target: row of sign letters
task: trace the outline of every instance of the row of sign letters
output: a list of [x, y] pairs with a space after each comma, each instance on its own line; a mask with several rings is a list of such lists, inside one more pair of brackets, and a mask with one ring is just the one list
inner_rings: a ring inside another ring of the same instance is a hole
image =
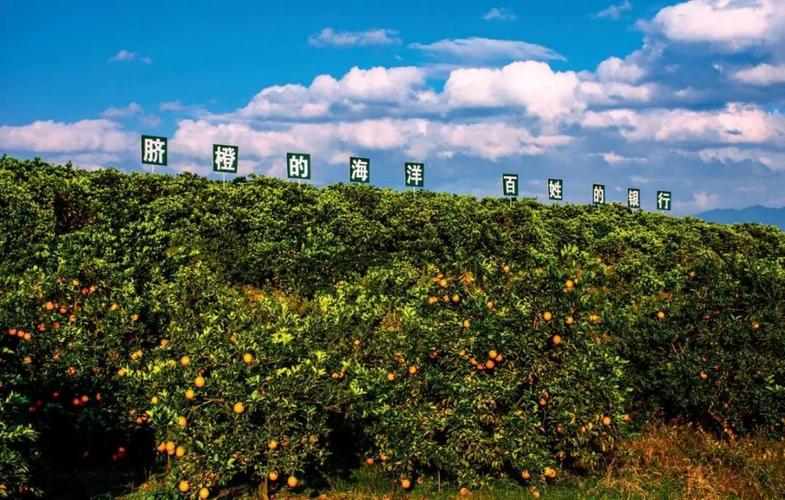
[[[167, 138], [142, 135], [142, 164], [166, 166], [168, 158], [167, 149]], [[213, 172], [236, 174], [238, 169], [239, 146], [214, 144], [213, 149]], [[286, 153], [287, 177], [294, 179], [311, 179], [311, 154], [299, 153]], [[370, 158], [350, 157], [349, 168], [349, 182], [370, 183]], [[424, 187], [425, 167], [423, 163], [406, 162], [404, 166], [405, 180], [405, 187], [420, 188]], [[504, 196], [518, 197], [518, 174], [502, 174], [502, 188]], [[548, 179], [548, 199], [557, 201], [563, 200], [563, 179]], [[657, 191], [656, 205], [658, 210], [671, 210], [671, 191]], [[594, 184], [592, 191], [592, 204], [601, 205], [606, 203], [605, 185]], [[634, 208], [641, 208], [640, 189], [630, 187], [627, 192], [627, 207]]]

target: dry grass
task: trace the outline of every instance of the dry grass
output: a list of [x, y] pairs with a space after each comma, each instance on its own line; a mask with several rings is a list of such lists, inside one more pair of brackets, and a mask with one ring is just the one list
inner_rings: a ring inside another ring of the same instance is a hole
[[639, 437], [631, 439], [622, 444], [619, 458], [608, 470], [602, 484], [605, 488], [619, 492], [622, 496], [643, 497], [667, 484], [675, 486], [681, 497], [708, 499], [733, 497], [742, 498], [785, 498], [785, 440], [774, 441], [763, 437], [745, 438], [737, 440], [719, 440], [715, 436], [689, 425], [679, 426], [651, 425]]

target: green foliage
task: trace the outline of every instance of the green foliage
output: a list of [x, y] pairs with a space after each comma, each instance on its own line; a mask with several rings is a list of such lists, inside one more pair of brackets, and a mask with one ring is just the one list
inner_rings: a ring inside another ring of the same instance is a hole
[[[281, 489], [291, 476], [314, 485], [329, 470], [362, 460], [373, 461], [392, 478], [412, 480], [436, 472], [445, 480], [472, 487], [526, 471], [535, 485], [564, 469], [591, 471], [608, 463], [629, 427], [653, 419], [682, 419], [730, 436], [758, 431], [782, 435], [785, 411], [785, 295], [785, 235], [777, 229], [751, 225], [724, 227], [618, 207], [555, 206], [429, 193], [411, 195], [354, 184], [317, 189], [260, 177], [224, 185], [193, 176], [124, 175], [114, 170], [91, 172], [4, 157], [0, 162], [0, 325], [3, 329], [0, 395], [9, 407], [28, 406], [27, 411], [4, 411], [0, 462], [8, 492], [41, 483], [52, 463], [157, 461], [165, 475], [157, 494], [168, 495], [187, 485], [187, 494], [250, 482]], [[37, 431], [43, 452], [40, 461], [28, 441]]]

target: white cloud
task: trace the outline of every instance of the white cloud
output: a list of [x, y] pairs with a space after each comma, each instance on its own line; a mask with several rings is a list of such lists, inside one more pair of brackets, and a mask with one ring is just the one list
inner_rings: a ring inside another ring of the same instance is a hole
[[785, 18], [785, 0], [690, 0], [661, 9], [651, 22], [639, 24], [648, 31], [660, 33], [670, 40], [680, 42], [708, 42], [729, 51], [735, 52], [749, 47], [771, 43], [782, 35]]
[[628, 0], [624, 0], [622, 3], [618, 4], [612, 5], [602, 10], [595, 14], [595, 17], [602, 18], [609, 18], [614, 20], [618, 20], [623, 12], [631, 10], [632, 6]]
[[494, 20], [503, 21], [512, 21], [517, 20], [517, 16], [510, 10], [506, 8], [499, 7], [492, 8], [482, 16], [482, 19], [488, 21]]
[[724, 164], [733, 164], [745, 161], [752, 161], [766, 166], [769, 170], [777, 172], [781, 171], [785, 171], [785, 153], [780, 153], [763, 150], [758, 148], [719, 147], [721, 148], [706, 148], [698, 151], [698, 155], [701, 160], [706, 163], [718, 162]]
[[0, 126], [0, 147], [10, 150], [38, 152], [76, 152], [99, 151], [114, 153], [129, 151], [136, 145], [137, 137], [126, 131], [116, 122], [104, 119], [94, 119], [68, 123], [49, 121], [38, 121], [22, 126]]
[[674, 207], [691, 212], [700, 212], [715, 208], [719, 205], [720, 199], [719, 195], [702, 191], [693, 193], [693, 197], [691, 201], [687, 202], [683, 202], [678, 199], [674, 202]]
[[546, 47], [521, 41], [493, 39], [478, 37], [459, 39], [444, 39], [430, 44], [412, 43], [410, 47], [438, 57], [444, 57], [462, 60], [463, 64], [475, 62], [506, 60], [566, 60], [563, 56]]
[[276, 116], [284, 118], [313, 118], [326, 116], [333, 106], [342, 105], [354, 112], [363, 110], [365, 105], [369, 103], [403, 104], [409, 102], [427, 102], [432, 96], [423, 88], [426, 78], [425, 73], [422, 69], [414, 67], [399, 67], [391, 68], [377, 67], [366, 70], [354, 67], [339, 80], [329, 75], [320, 75], [315, 78], [309, 87], [297, 84], [267, 87], [261, 91], [243, 108], [237, 113], [240, 118], [256, 118]]
[[626, 163], [630, 163], [639, 162], [645, 161], [645, 158], [632, 157], [628, 157], [617, 154], [614, 150], [609, 152], [601, 153], [597, 154], [602, 157], [604, 161], [610, 165], [614, 166], [621, 165]]
[[617, 57], [610, 57], [599, 64], [596, 71], [597, 78], [601, 81], [617, 81], [629, 83], [635, 83], [641, 80], [645, 73], [644, 69], [634, 62], [623, 60]]
[[145, 64], [152, 64], [152, 59], [149, 57], [141, 55], [135, 52], [124, 49], [122, 49], [109, 59], [109, 62], [122, 62], [139, 61]]
[[695, 111], [683, 109], [658, 109], [640, 112], [627, 109], [617, 109], [599, 112], [591, 111], [587, 112], [583, 121], [584, 126], [590, 128], [618, 128], [623, 137], [630, 141], [691, 142], [716, 142], [736, 144], [743, 143], [765, 143], [771, 141], [781, 141], [785, 136], [785, 124], [781, 115], [774, 113], [768, 113], [758, 106], [738, 104], [728, 104], [724, 109], [712, 111]]
[[759, 86], [766, 86], [781, 83], [785, 83], [785, 64], [776, 65], [763, 64], [737, 71], [734, 75], [734, 79], [749, 84]]
[[112, 106], [103, 111], [101, 115], [104, 118], [111, 119], [126, 118], [142, 112], [143, 110], [142, 106], [134, 102], [132, 102], [125, 107], [116, 107]]
[[384, 45], [397, 45], [401, 43], [398, 32], [394, 30], [384, 29], [373, 29], [365, 31], [353, 32], [339, 32], [328, 27], [323, 29], [317, 34], [311, 35], [308, 40], [310, 45], [317, 47], [342, 47], [361, 46]]
[[444, 86], [444, 95], [450, 108], [492, 108], [518, 105], [523, 106], [529, 114], [547, 121], [569, 118], [585, 110], [586, 105], [579, 95], [580, 80], [575, 72], [555, 72], [545, 63], [533, 61], [518, 61], [498, 69], [484, 68], [466, 68], [453, 71]]

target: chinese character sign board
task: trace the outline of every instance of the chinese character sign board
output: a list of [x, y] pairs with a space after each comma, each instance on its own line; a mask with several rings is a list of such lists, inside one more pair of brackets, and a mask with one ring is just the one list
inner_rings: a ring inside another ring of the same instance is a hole
[[221, 173], [231, 173], [236, 174], [238, 169], [239, 155], [239, 150], [238, 146], [226, 145], [221, 145], [213, 144], [213, 171]]
[[351, 157], [349, 165], [349, 178], [350, 182], [363, 183], [369, 183], [370, 179], [370, 160], [366, 158]]
[[287, 177], [297, 179], [310, 179], [311, 173], [311, 159], [310, 154], [298, 153], [287, 153], [286, 157], [287, 161]]
[[558, 201], [563, 200], [563, 179], [548, 179], [548, 196], [549, 200], [554, 200]]
[[142, 135], [141, 138], [141, 152], [142, 164], [165, 166], [167, 165], [168, 154], [167, 137], [162, 137]]
[[628, 208], [641, 208], [640, 197], [640, 190], [636, 188], [628, 188], [627, 193], [627, 202]]
[[671, 211], [671, 191], [657, 191], [657, 209], [662, 210]]
[[503, 174], [502, 179], [503, 195], [510, 197], [518, 197], [518, 175], [514, 174]]
[[595, 184], [594, 183], [592, 193], [592, 205], [600, 205], [605, 204], [605, 185]]
[[424, 187], [424, 175], [425, 165], [422, 163], [411, 163], [407, 162], [405, 165], [405, 187]]

